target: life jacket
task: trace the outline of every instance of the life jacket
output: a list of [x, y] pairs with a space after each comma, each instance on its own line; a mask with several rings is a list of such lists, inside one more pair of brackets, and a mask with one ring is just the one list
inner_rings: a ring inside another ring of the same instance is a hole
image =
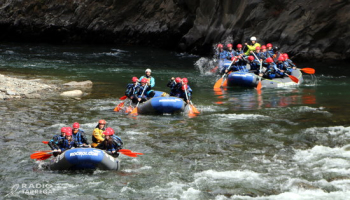
[[251, 68], [251, 70], [255, 70], [260, 69], [260, 63], [258, 64], [256, 59], [254, 60], [250, 63], [249, 64]]
[[51, 143], [49, 142], [53, 143], [58, 144], [59, 141], [65, 138], [65, 136], [59, 135], [54, 135], [53, 138], [48, 142]]
[[230, 59], [235, 56], [235, 51], [233, 50], [229, 51], [227, 51], [226, 54], [226, 58], [229, 57]]
[[260, 58], [264, 60], [265, 60], [269, 57], [270, 57], [269, 53], [267, 51], [265, 52], [260, 52]]
[[71, 141], [66, 140], [68, 139], [64, 139], [62, 140], [61, 140], [59, 144], [59, 149], [60, 147], [61, 151], [65, 151], [66, 150], [71, 149], [71, 148], [76, 146], [76, 144], [73, 138]]
[[[179, 97], [184, 99], [186, 102], [186, 100], [191, 100], [192, 92], [192, 90], [190, 86], [188, 84], [187, 86], [187, 90], [186, 88], [187, 93], [187, 97], [185, 91], [183, 90], [181, 90], [180, 95]], [[187, 98], [188, 96], [188, 99]]]
[[92, 136], [92, 146], [95, 147], [104, 140], [104, 136], [103, 132], [105, 131], [105, 126], [103, 129], [99, 129], [98, 127], [94, 129]]
[[65, 136], [59, 135], [54, 135], [54, 137], [48, 142], [48, 146], [53, 150], [55, 149], [59, 149], [58, 144], [61, 140], [65, 139]]
[[127, 86], [127, 88], [125, 92], [125, 94], [127, 97], [131, 97], [135, 92], [135, 88], [139, 85], [137, 83], [136, 85], [133, 83], [129, 83]]
[[225, 60], [227, 56], [226, 57], [227, 53], [227, 52], [223, 50], [224, 51], [218, 52], [218, 59], [223, 60]]
[[250, 51], [255, 51], [255, 50], [257, 46], [261, 47], [261, 45], [260, 44], [256, 42], [254, 45], [247, 45], [248, 49], [245, 53], [246, 56], [247, 54], [247, 57], [250, 53]]
[[266, 73], [267, 72], [269, 74], [274, 74], [278, 71], [277, 67], [275, 63], [270, 63], [267, 67]]
[[145, 78], [149, 81], [150, 85], [148, 85], [152, 88], [155, 87], [155, 80], [152, 76], [146, 77], [148, 76], [142, 76], [139, 78], [140, 82], [143, 78]]
[[148, 86], [145, 88], [146, 85], [144, 86], [139, 85], [137, 89], [136, 90], [136, 96], [137, 94], [138, 98], [142, 98], [141, 94], [142, 96], [142, 94], [147, 97], [148, 93], [151, 91], [151, 87], [149, 86]]
[[236, 50], [235, 52], [235, 56], [240, 56], [238, 55], [244, 54], [243, 50], [240, 51]]
[[82, 145], [84, 143], [88, 144], [84, 135], [84, 131], [80, 129], [77, 130], [79, 131], [75, 134], [76, 133], [72, 133], [72, 136], [75, 141], [77, 144], [78, 145]]
[[123, 145], [123, 143], [121, 139], [122, 138], [117, 137], [119, 136], [113, 135], [112, 136], [113, 141], [117, 146], [117, 147], [121, 149]]

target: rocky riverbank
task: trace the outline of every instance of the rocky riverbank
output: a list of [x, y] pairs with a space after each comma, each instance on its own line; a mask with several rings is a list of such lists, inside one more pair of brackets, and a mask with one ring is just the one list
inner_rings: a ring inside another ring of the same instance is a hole
[[51, 84], [44, 81], [40, 79], [27, 80], [8, 76], [0, 74], [0, 100], [19, 99], [34, 99], [51, 98], [55, 96], [68, 97], [75, 98], [79, 98], [85, 94], [82, 90], [78, 90], [77, 88], [92, 88], [92, 81], [75, 82], [71, 82], [60, 85]]
[[7, 76], [0, 74], [0, 100], [6, 100], [15, 98], [19, 99], [20, 98], [26, 98], [33, 99], [31, 98], [37, 99], [42, 98], [42, 93], [46, 91], [53, 91], [59, 89], [56, 86], [43, 83], [42, 83], [40, 79], [28, 80], [21, 79]]
[[309, 60], [315, 58], [322, 60], [341, 60], [350, 59], [350, 6], [349, 1], [343, 0], [332, 1], [326, 0], [235, 0], [195, 0], [191, 1], [177, 0], [118, 1], [114, 0], [102, 0], [96, 1], [90, 0], [68, 1], [59, 0], [53, 1], [31, 0], [22, 1], [16, 0], [0, 1], [0, 41], [19, 41], [63, 43], [136, 44], [157, 46], [170, 49], [205, 55], [213, 53], [213, 48], [218, 42], [234, 44], [248, 42], [249, 38], [254, 35], [258, 38], [258, 42], [265, 44], [269, 42], [277, 46], [281, 47], [281, 51], [289, 53], [294, 59], [301, 58]]

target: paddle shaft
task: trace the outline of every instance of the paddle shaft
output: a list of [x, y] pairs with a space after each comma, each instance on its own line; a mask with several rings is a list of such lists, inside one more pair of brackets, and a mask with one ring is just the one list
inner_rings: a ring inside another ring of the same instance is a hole
[[[141, 97], [141, 99], [144, 93], [147, 88], [147, 84], [146, 84], [142, 92]], [[135, 108], [137, 108], [140, 102], [139, 100]]]

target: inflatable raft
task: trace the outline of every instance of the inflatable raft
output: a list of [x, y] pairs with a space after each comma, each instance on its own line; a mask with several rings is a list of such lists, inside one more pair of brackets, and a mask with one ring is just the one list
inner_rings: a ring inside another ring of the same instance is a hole
[[91, 148], [77, 148], [73, 149], [70, 149], [59, 155], [53, 160], [51, 162], [47, 167], [52, 170], [77, 170], [90, 169], [113, 170], [119, 170], [120, 166], [120, 162], [118, 159], [111, 156], [104, 151], [99, 149]]
[[143, 103], [138, 106], [137, 110], [139, 114], [162, 114], [167, 113], [171, 114], [175, 113], [182, 112], [185, 110], [185, 102], [180, 98], [167, 96], [169, 97], [154, 97], [151, 99]]
[[[227, 85], [230, 86], [255, 87], [256, 87], [259, 81], [259, 77], [253, 73], [249, 72], [242, 72], [236, 71], [238, 72], [233, 72], [228, 75], [227, 80]], [[262, 78], [261, 83], [263, 88], [283, 88], [288, 87], [299, 86], [303, 81], [302, 72], [298, 69], [294, 70], [292, 70], [291, 75], [294, 76], [299, 79], [298, 83], [293, 82], [288, 76], [286, 76], [282, 78], [278, 78], [270, 79]]]

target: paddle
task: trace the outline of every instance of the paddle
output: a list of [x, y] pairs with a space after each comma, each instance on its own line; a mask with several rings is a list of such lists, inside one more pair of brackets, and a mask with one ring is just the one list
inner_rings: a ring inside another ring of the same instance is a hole
[[286, 73], [283, 74], [287, 75], [293, 82], [298, 83], [299, 81], [299, 79], [294, 76], [290, 75], [289, 75]]
[[145, 155], [143, 153], [133, 152], [131, 150], [127, 149], [121, 149], [117, 152], [123, 153], [121, 154], [126, 154], [124, 153], [128, 154], [133, 153], [131, 154], [140, 155]]
[[132, 112], [133, 109], [131, 105], [132, 103], [132, 101], [130, 101], [130, 103], [128, 107], [125, 111], [125, 113], [129, 114], [127, 113]]
[[209, 71], [212, 73], [215, 73], [217, 71], [218, 67], [217, 65], [216, 67], [215, 67]]
[[301, 68], [303, 69], [299, 69], [303, 72], [309, 74], [314, 74], [315, 73], [315, 69], [311, 68]]
[[[139, 106], [140, 101], [139, 100], [136, 106], [130, 114], [134, 115], [138, 115], [137, 110], [138, 104]], [[141, 99], [147, 87], [147, 84], [146, 84], [142, 92], [141, 97]]]
[[[224, 77], [227, 76], [227, 73], [224, 73], [222, 77], [214, 84], [214, 89], [220, 88], [223, 84]], [[228, 68], [230, 68], [233, 63], [235, 60], [236, 59], [233, 59]]]
[[200, 113], [197, 109], [193, 104], [191, 100], [190, 103], [190, 105], [194, 112], [194, 113], [199, 114]]
[[122, 102], [116, 106], [114, 110], [115, 112], [119, 112], [124, 106], [125, 101]]
[[48, 144], [50, 142], [46, 141], [42, 141], [43, 144]]
[[[261, 78], [261, 76], [259, 76], [259, 81], [257, 85], [257, 88], [256, 88], [258, 92], [260, 92], [262, 87]], [[252, 51], [253, 54], [255, 58], [259, 61], [260, 65], [259, 74], [262, 72], [262, 62], [257, 58], [256, 54]]]
[[50, 153], [53, 153], [53, 151], [38, 151], [40, 152], [36, 152], [30, 155], [30, 158], [33, 159], [41, 160], [45, 160], [51, 157], [53, 155]]
[[[190, 105], [189, 114], [188, 112], [189, 117], [193, 117], [196, 116], [194, 112], [192, 106], [191, 108], [191, 103]], [[186, 99], [189, 100], [186, 87], [184, 87], [185, 91]]]
[[127, 99], [127, 96], [125, 95], [123, 96], [120, 98], [118, 99], [123, 100]]
[[186, 97], [187, 101], [188, 99], [190, 103], [190, 109], [189, 116], [192, 117], [196, 116], [195, 113], [199, 114], [200, 113], [194, 106], [191, 101], [192, 100], [189, 100], [187, 92], [186, 86], [185, 88], [184, 86], [185, 90]]

